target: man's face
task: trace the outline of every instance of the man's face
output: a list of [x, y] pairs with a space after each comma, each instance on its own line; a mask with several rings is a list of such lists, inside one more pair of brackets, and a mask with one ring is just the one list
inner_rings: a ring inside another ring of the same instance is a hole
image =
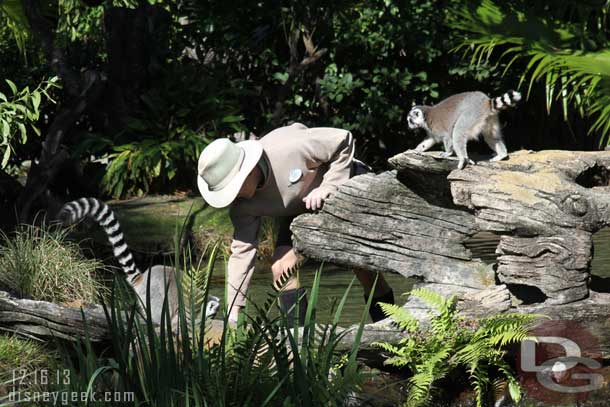
[[257, 164], [250, 173], [245, 180], [237, 196], [239, 198], [249, 199], [253, 197], [256, 191], [258, 185], [260, 181], [262, 175], [260, 169]]

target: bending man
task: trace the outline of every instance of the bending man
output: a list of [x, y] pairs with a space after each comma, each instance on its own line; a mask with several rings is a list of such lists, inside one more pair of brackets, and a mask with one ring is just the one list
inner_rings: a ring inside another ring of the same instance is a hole
[[[355, 166], [353, 137], [349, 131], [335, 128], [309, 128], [297, 123], [292, 125], [276, 129], [259, 140], [252, 140], [234, 143], [227, 139], [218, 139], [208, 145], [200, 155], [198, 165], [198, 187], [204, 199], [213, 207], [222, 208], [230, 205], [229, 214], [234, 227], [234, 233], [228, 267], [228, 303], [231, 307], [229, 319], [235, 322], [241, 308], [245, 307], [247, 290], [254, 271], [261, 217], [266, 216], [280, 218], [280, 228], [273, 257], [271, 269], [275, 285], [282, 275], [299, 264], [299, 256], [293, 248], [289, 226], [294, 217], [307, 211], [320, 209], [325, 199], [343, 183], [359, 171]], [[306, 304], [304, 290], [300, 288], [298, 280], [293, 276], [282, 288], [280, 296], [280, 306], [293, 320], [297, 298], [301, 298], [298, 311], [301, 325], [305, 314]], [[377, 303], [381, 302], [394, 303], [393, 292], [380, 273], [370, 311], [371, 318], [375, 321], [383, 319], [384, 315]], [[362, 286], [367, 300], [375, 277], [370, 271], [353, 269]]]

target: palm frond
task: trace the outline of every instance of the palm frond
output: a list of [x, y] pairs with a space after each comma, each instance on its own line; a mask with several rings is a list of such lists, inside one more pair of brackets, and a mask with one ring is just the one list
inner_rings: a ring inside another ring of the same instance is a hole
[[[610, 138], [610, 112], [608, 108], [610, 88], [610, 52], [606, 50], [610, 42], [602, 28], [591, 29], [591, 21], [594, 27], [604, 27], [609, 6], [607, 2], [590, 2], [586, 4], [571, 1], [563, 2], [541, 16], [534, 5], [517, 9], [493, 0], [483, 0], [478, 6], [460, 5], [451, 14], [449, 25], [468, 34], [466, 39], [454, 49], [470, 56], [472, 65], [490, 62], [498, 48], [501, 52], [495, 59], [497, 64], [505, 64], [504, 74], [518, 61], [526, 61], [519, 86], [526, 84], [528, 98], [535, 83], [542, 83], [545, 89], [546, 105], [548, 113], [556, 100], [561, 105], [565, 122], [569, 120], [569, 112], [573, 110], [584, 117], [593, 119], [588, 133], [598, 133], [600, 146], [608, 145]], [[597, 50], [585, 50], [581, 44], [598, 43]], [[572, 15], [571, 19], [566, 19], [565, 15]]]
[[30, 28], [28, 20], [25, 14], [21, 0], [3, 0], [0, 4], [0, 17], [6, 20], [6, 24], [10, 28], [11, 32], [24, 59], [26, 59], [26, 44], [30, 36]]

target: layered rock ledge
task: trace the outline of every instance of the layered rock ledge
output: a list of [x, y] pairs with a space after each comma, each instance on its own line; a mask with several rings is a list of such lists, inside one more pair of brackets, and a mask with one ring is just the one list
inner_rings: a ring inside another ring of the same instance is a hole
[[[310, 258], [376, 271], [397, 273], [420, 280], [419, 286], [424, 285], [445, 295], [458, 294], [465, 312], [480, 316], [506, 311], [545, 313], [557, 319], [579, 320], [595, 332], [607, 331], [610, 299], [607, 280], [591, 278], [590, 265], [593, 255], [592, 234], [610, 224], [610, 152], [522, 151], [513, 153], [508, 160], [499, 162], [479, 161], [477, 165], [458, 170], [456, 158], [444, 159], [437, 152], [417, 153], [409, 150], [388, 160], [395, 170], [376, 174], [366, 174], [355, 177], [339, 188], [319, 213], [300, 215], [292, 224], [296, 248]], [[497, 260], [491, 264], [474, 257], [465, 243], [479, 232], [491, 232], [498, 235]], [[415, 313], [424, 316], [422, 305], [411, 299], [405, 306]]]

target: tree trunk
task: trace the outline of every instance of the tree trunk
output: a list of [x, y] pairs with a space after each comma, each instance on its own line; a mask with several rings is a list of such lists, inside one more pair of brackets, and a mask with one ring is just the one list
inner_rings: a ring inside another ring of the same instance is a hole
[[[32, 163], [25, 186], [17, 202], [20, 221], [26, 222], [31, 219], [36, 204], [44, 203], [44, 197], [68, 157], [68, 152], [61, 147], [73, 132], [76, 122], [87, 113], [108, 128], [95, 130], [115, 133], [124, 129], [126, 117], [140, 104], [140, 96], [145, 84], [163, 65], [168, 42], [167, 33], [169, 22], [169, 15], [161, 6], [144, 3], [133, 9], [113, 7], [105, 11], [105, 27], [107, 35], [107, 51], [109, 59], [108, 75], [86, 67], [72, 67], [68, 61], [67, 49], [56, 38], [55, 21], [44, 16], [38, 0], [24, 0], [24, 8], [30, 25], [52, 70], [61, 79], [64, 101], [47, 132], [39, 158]], [[102, 98], [105, 103], [98, 103]]]
[[379, 175], [367, 174], [353, 178], [341, 188], [324, 206], [324, 210], [317, 214], [309, 214], [298, 217], [292, 225], [296, 247], [307, 257], [377, 271], [396, 272], [406, 277], [422, 277], [429, 282], [464, 285], [470, 287], [481, 288], [494, 283], [493, 270], [481, 261], [473, 260], [470, 252], [463, 243], [477, 231], [473, 215], [465, 211], [435, 206], [416, 194], [397, 179], [395, 172], [386, 172]]
[[83, 338], [88, 335], [91, 340], [95, 342], [106, 340], [110, 338], [106, 316], [101, 306], [93, 305], [81, 308], [67, 307], [48, 302], [14, 298], [4, 292], [0, 292], [0, 324], [6, 328], [19, 333], [47, 339], [54, 337], [72, 340]]

